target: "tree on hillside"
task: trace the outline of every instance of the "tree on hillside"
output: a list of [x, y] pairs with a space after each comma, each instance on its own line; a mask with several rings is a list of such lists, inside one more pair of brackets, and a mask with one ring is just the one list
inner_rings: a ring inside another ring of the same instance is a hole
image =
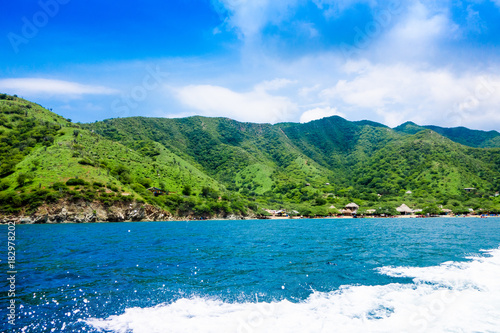
[[381, 215], [394, 216], [399, 215], [398, 211], [391, 205], [382, 205], [384, 206], [380, 206], [377, 210], [376, 208], [376, 213], [377, 215]]
[[17, 177], [17, 181], [20, 187], [22, 187], [26, 184], [30, 182], [34, 179], [34, 175], [30, 173], [20, 173]]
[[208, 198], [217, 199], [219, 195], [218, 194], [217, 192], [210, 187], [208, 186], [204, 186], [201, 191], [200, 195], [203, 197]]
[[423, 214], [434, 215], [439, 215], [441, 213], [441, 209], [436, 205], [429, 205], [423, 209]]
[[185, 185], [182, 191], [182, 194], [186, 196], [190, 196], [192, 191], [191, 186], [189, 185]]

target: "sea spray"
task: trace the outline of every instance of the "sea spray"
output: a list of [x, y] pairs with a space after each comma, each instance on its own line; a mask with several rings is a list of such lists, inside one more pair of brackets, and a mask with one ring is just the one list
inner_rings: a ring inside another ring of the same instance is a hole
[[415, 281], [410, 284], [391, 283], [386, 285], [364, 286], [347, 285], [334, 292], [314, 292], [306, 300], [296, 303], [285, 300], [274, 303], [235, 302], [231, 303], [197, 297], [179, 300], [171, 304], [158, 306], [153, 308], [135, 308], [127, 309], [124, 314], [114, 316], [104, 319], [91, 319], [86, 322], [92, 327], [104, 330], [121, 333], [184, 332], [188, 331], [205, 332], [387, 332], [470, 332], [474, 331], [495, 332], [500, 326], [500, 287], [496, 279], [500, 274], [500, 249], [488, 251], [489, 257], [474, 257], [468, 262], [447, 262], [438, 266], [424, 267], [381, 267], [378, 271], [384, 275], [411, 277]]

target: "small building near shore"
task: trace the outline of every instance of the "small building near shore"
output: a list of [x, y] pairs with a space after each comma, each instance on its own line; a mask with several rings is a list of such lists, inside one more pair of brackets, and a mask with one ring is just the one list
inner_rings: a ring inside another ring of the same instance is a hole
[[396, 208], [397, 211], [403, 215], [409, 215], [413, 214], [413, 210], [406, 205], [407, 204], [402, 204], [401, 206]]
[[284, 210], [283, 209], [279, 210], [263, 209], [267, 212], [274, 217], [284, 217], [288, 216], [288, 213]]
[[343, 214], [350, 215], [356, 214], [359, 209], [359, 206], [356, 204], [352, 202], [352, 203], [347, 204], [343, 210], [341, 211]]
[[446, 215], [450, 215], [454, 213], [453, 212], [451, 209], [448, 209], [444, 208], [443, 210], [442, 208], [442, 212]]
[[152, 192], [154, 196], [155, 196], [161, 195], [168, 194], [167, 191], [163, 190], [159, 188], [153, 187], [151, 187], [147, 189], [148, 191]]
[[278, 210], [277, 212], [276, 210], [275, 216], [281, 217], [286, 216], [288, 216], [287, 212], [284, 210]]

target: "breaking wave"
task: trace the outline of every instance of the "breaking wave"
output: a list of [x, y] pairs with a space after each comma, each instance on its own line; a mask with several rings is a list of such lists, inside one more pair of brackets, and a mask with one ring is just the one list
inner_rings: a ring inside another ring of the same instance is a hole
[[466, 262], [445, 262], [438, 266], [426, 267], [380, 267], [377, 272], [388, 276], [412, 278], [414, 282], [407, 284], [394, 283], [374, 286], [348, 285], [331, 292], [314, 292], [306, 299], [300, 302], [281, 301], [277, 302], [241, 302], [229, 303], [214, 299], [198, 297], [184, 298], [171, 303], [149, 308], [129, 308], [123, 314], [102, 318], [93, 318], [85, 321], [87, 325], [104, 332], [128, 333], [179, 332], [366, 332], [500, 332], [500, 249], [485, 251], [482, 257], [471, 257]]

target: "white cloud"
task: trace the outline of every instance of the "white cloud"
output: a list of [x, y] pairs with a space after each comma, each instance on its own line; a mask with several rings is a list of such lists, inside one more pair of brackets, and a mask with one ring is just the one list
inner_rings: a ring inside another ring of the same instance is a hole
[[316, 84], [313, 86], [299, 88], [299, 95], [302, 97], [307, 97], [311, 94], [317, 91], [321, 88], [321, 86], [320, 84]]
[[119, 91], [107, 87], [99, 86], [86, 85], [74, 82], [39, 78], [12, 78], [10, 79], [0, 79], [0, 90], [10, 93], [22, 95], [37, 95], [41, 94], [78, 96], [87, 94], [104, 95], [116, 94]]
[[325, 107], [323, 108], [317, 108], [309, 110], [303, 113], [300, 118], [300, 122], [302, 123], [306, 123], [315, 120], [327, 117], [335, 116], [336, 115], [345, 118], [345, 115], [340, 112], [337, 111], [337, 108]]
[[[263, 89], [254, 89], [249, 92], [239, 93], [221, 86], [205, 85], [191, 85], [176, 89], [173, 89], [174, 94], [183, 105], [195, 110], [201, 115], [206, 116], [220, 116], [227, 117], [241, 121], [267, 123], [273, 123], [281, 121], [291, 120], [297, 111], [297, 105], [287, 97], [270, 95]], [[186, 112], [181, 115], [185, 116]]]
[[[397, 21], [390, 30], [384, 33], [370, 51], [376, 54], [381, 61], [398, 61], [402, 60], [406, 62], [415, 61], [426, 61], [442, 52], [442, 42], [446, 40], [453, 40], [458, 38], [459, 32], [458, 26], [452, 22], [447, 11], [436, 8], [429, 8], [430, 4], [425, 5], [417, 0], [407, 11], [400, 14], [402, 18], [391, 17], [391, 21]], [[378, 37], [368, 34], [364, 38]]]
[[238, 30], [244, 38], [252, 38], [260, 34], [262, 28], [266, 26], [269, 23], [278, 24], [292, 13], [292, 9], [296, 6], [299, 0], [218, 0], [229, 13], [229, 17], [227, 23], [230, 27], [238, 29]]
[[491, 126], [500, 126], [500, 115], [497, 110], [500, 103], [500, 75], [485, 76], [480, 73], [469, 73], [457, 74], [445, 69], [431, 69], [412, 67], [408, 65], [360, 65], [356, 73], [352, 75], [356, 65], [348, 64], [348, 68], [351, 73], [351, 79], [339, 80], [336, 85], [321, 92], [323, 98], [339, 107], [363, 113], [365, 118], [381, 121], [390, 126], [396, 126], [405, 121], [410, 120], [420, 124], [432, 124], [446, 126], [470, 126], [476, 128], [491, 128]]
[[[267, 24], [278, 25], [288, 19], [295, 14], [300, 5], [304, 5], [306, 2], [302, 0], [217, 0], [216, 4], [218, 4], [224, 9], [219, 10], [226, 15], [228, 15], [224, 23], [231, 28], [235, 28], [240, 32], [242, 39], [251, 40], [258, 37]], [[335, 17], [348, 8], [358, 3], [365, 3], [375, 7], [377, 0], [312, 0], [318, 9], [322, 10], [325, 17]], [[317, 37], [320, 34], [311, 22], [295, 22], [299, 30], [311, 38]]]
[[271, 91], [279, 90], [293, 84], [297, 83], [297, 81], [294, 81], [286, 79], [275, 79], [273, 80], [265, 81], [256, 85], [254, 90]]
[[485, 22], [482, 19], [479, 12], [474, 10], [472, 5], [468, 5], [467, 8], [467, 16], [466, 20], [467, 22], [467, 26], [469, 30], [476, 33], [480, 33], [486, 30], [487, 30], [487, 26]]
[[324, 15], [327, 17], [334, 17], [338, 16], [341, 12], [355, 4], [360, 3], [366, 3], [373, 6], [378, 2], [375, 0], [312, 0], [318, 8], [324, 11]]

